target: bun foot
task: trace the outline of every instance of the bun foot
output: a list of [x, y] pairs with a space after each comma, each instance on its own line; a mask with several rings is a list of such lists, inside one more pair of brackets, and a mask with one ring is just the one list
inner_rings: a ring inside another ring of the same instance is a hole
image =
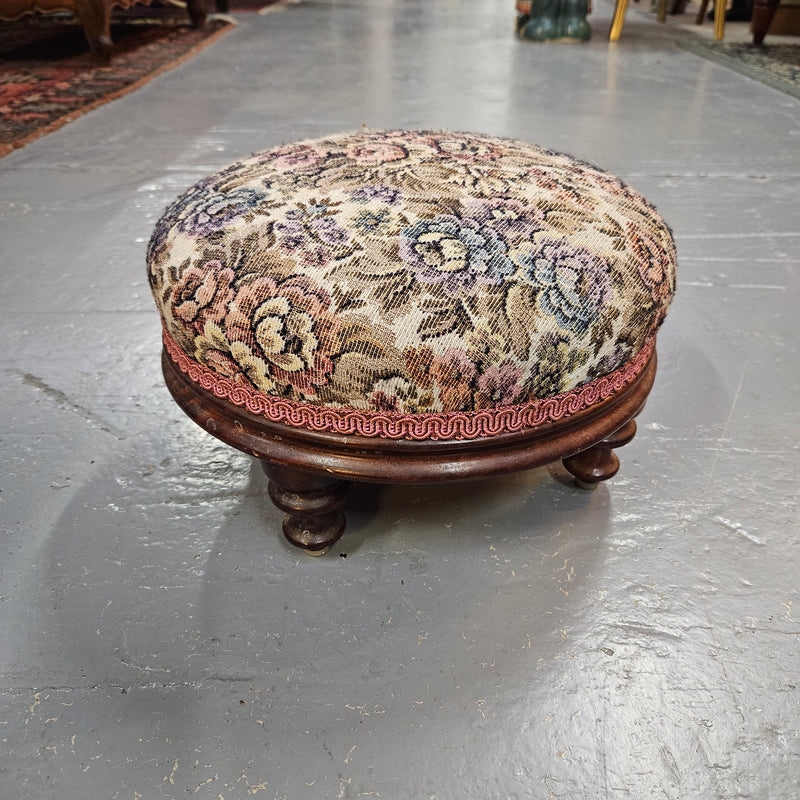
[[287, 513], [282, 526], [284, 535], [289, 542], [313, 555], [321, 555], [340, 538], [345, 529], [346, 522], [344, 514], [339, 510], [345, 501], [350, 488], [350, 482], [332, 479], [327, 476], [278, 465], [262, 460], [262, 467], [269, 480], [269, 495], [276, 507]]
[[621, 428], [599, 443], [570, 457], [565, 458], [562, 462], [565, 468], [575, 477], [577, 486], [584, 489], [595, 489], [601, 481], [607, 480], [616, 474], [620, 465], [619, 459], [612, 449], [626, 445], [634, 438], [636, 431], [636, 422], [631, 420]]
[[[324, 551], [339, 539], [344, 532], [346, 523], [344, 514], [338, 511], [311, 516], [306, 514], [291, 513], [289, 504], [281, 502], [287, 495], [282, 488], [270, 482], [269, 490], [271, 498], [277, 507], [285, 511], [289, 511], [283, 522], [282, 528], [284, 535], [289, 542], [316, 555], [322, 555]], [[299, 496], [292, 493], [293, 498]]]

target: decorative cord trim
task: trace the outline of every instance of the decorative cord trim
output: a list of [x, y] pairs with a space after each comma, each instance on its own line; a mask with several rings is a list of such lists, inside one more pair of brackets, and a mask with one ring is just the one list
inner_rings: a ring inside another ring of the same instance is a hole
[[522, 404], [468, 412], [454, 412], [407, 414], [321, 406], [274, 397], [221, 376], [190, 358], [174, 341], [164, 328], [163, 341], [170, 358], [191, 381], [220, 398], [270, 420], [302, 429], [340, 434], [395, 439], [428, 440], [474, 439], [519, 431], [562, 419], [607, 399], [628, 384], [641, 373], [648, 361], [655, 345], [655, 337], [651, 337], [637, 355], [616, 371], [577, 388], [549, 398], [538, 399]]

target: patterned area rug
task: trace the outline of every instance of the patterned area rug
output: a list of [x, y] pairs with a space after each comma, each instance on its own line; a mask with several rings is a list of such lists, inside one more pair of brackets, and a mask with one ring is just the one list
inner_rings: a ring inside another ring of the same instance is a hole
[[0, 24], [0, 157], [61, 126], [90, 110], [137, 88], [156, 76], [187, 59], [232, 27], [225, 21], [212, 20], [201, 31], [185, 26], [185, 12], [180, 24], [148, 24], [140, 21], [112, 24], [112, 39], [116, 48], [111, 65], [102, 65], [89, 53], [82, 28], [76, 24], [44, 19]]
[[720, 64], [785, 93], [800, 99], [800, 44], [782, 44], [755, 46], [748, 43], [729, 43], [685, 38], [678, 41], [679, 46], [702, 57]]

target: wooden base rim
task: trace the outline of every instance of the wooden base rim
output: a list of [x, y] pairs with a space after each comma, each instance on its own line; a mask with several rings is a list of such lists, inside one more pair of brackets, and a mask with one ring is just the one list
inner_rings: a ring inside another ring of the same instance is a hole
[[162, 357], [162, 367], [166, 383], [173, 397], [182, 410], [202, 428], [233, 447], [271, 463], [346, 480], [385, 483], [448, 481], [478, 478], [541, 466], [582, 452], [612, 435], [639, 413], [647, 398], [656, 374], [656, 354], [654, 349], [647, 365], [632, 382], [607, 399], [571, 416], [524, 431], [470, 440], [392, 440], [309, 431], [268, 420], [218, 398], [193, 383], [174, 363], [165, 350]]

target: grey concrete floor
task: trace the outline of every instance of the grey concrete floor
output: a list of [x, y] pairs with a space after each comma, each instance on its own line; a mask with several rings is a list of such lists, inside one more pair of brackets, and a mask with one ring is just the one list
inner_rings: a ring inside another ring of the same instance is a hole
[[[0, 161], [0, 272], [2, 507], [0, 551], [0, 798], [49, 798], [382, 798], [388, 800], [504, 800], [508, 798], [800, 798], [800, 527], [798, 523], [800, 102], [675, 48], [675, 39], [689, 34], [632, 7], [619, 45], [605, 42], [612, 7], [596, 2], [593, 41], [584, 47], [528, 45], [512, 36], [513, 3], [494, 0], [316, 0], [264, 15], [238, 14], [239, 27], [188, 63]], [[245, 154], [291, 140], [362, 126], [441, 127], [513, 136], [577, 155], [620, 174], [654, 202], [674, 227], [680, 258], [680, 291], [659, 340], [660, 371], [636, 440], [621, 452], [621, 474], [592, 494], [574, 489], [559, 466], [473, 484], [439, 487], [363, 487], [348, 501], [349, 530], [336, 548], [318, 560], [297, 553], [278, 534], [280, 519], [252, 462], [197, 430], [170, 400], [159, 373], [159, 322], [145, 282], [144, 245], [163, 207], [191, 182]]]

